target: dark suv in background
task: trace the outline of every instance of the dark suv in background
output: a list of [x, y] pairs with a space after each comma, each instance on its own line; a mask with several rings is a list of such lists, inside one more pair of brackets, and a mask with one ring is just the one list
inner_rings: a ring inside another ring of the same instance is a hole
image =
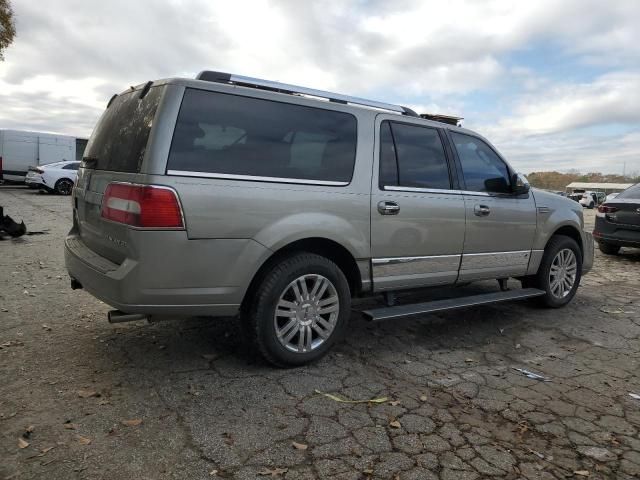
[[614, 255], [618, 253], [621, 247], [640, 247], [640, 184], [636, 184], [622, 192], [613, 199], [604, 203], [598, 207], [593, 235], [603, 253]]

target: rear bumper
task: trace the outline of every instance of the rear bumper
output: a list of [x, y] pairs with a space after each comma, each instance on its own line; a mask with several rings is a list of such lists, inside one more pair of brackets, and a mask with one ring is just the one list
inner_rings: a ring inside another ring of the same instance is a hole
[[595, 230], [593, 234], [596, 241], [600, 243], [605, 243], [617, 246], [624, 247], [631, 247], [640, 248], [640, 232], [636, 232], [637, 238], [628, 238], [631, 236], [628, 234], [623, 237], [618, 235], [604, 234]]
[[[90, 250], [75, 233], [69, 234], [65, 241], [65, 264], [70, 276], [81, 284], [85, 290], [97, 298], [123, 312], [163, 316], [232, 316], [237, 314], [247, 287], [254, 273], [235, 268], [235, 263], [256, 266], [267, 253], [265, 248], [250, 240], [187, 240], [185, 232], [144, 232], [155, 236], [162, 235], [164, 242], [160, 248], [148, 247], [140, 260], [127, 259], [121, 264], [116, 264]], [[151, 239], [149, 245], [158, 244]], [[243, 258], [243, 262], [235, 262], [239, 258]]]

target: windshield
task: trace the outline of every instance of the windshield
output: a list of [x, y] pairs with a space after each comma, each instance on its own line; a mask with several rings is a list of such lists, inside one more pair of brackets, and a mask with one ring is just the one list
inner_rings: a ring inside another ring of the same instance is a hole
[[125, 172], [138, 172], [145, 152], [148, 138], [159, 101], [164, 87], [152, 87], [144, 97], [140, 99], [140, 90], [120, 94], [105, 111], [95, 128], [84, 152], [84, 159], [93, 161], [85, 162], [83, 166], [100, 170], [105, 170]]

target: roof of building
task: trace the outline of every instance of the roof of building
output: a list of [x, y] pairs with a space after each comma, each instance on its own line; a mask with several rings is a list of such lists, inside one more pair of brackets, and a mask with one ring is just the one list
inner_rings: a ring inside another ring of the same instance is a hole
[[634, 185], [630, 183], [601, 183], [579, 182], [573, 182], [566, 186], [569, 188], [592, 189], [593, 190], [603, 189], [610, 190], [614, 189], [619, 190], [623, 190]]

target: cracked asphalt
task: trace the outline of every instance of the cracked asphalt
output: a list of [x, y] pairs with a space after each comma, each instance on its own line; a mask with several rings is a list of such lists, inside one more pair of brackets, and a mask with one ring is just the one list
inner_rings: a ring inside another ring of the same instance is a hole
[[[510, 303], [374, 324], [353, 313], [347, 340], [314, 366], [288, 370], [272, 369], [245, 349], [237, 321], [204, 319], [111, 325], [105, 320], [109, 307], [82, 291], [71, 291], [63, 262], [62, 241], [70, 225], [70, 198], [39, 194], [27, 188], [0, 187], [0, 203], [9, 215], [25, 221], [30, 231], [42, 233], [0, 243], [0, 479], [258, 479], [466, 479], [489, 478], [521, 479], [604, 478], [627, 479], [640, 478], [640, 399], [628, 394], [640, 394], [640, 250], [625, 249], [620, 256], [608, 257], [597, 251], [594, 269], [584, 280], [572, 305], [560, 310], [545, 310], [528, 303]], [[316, 391], [351, 400], [388, 398], [382, 403], [341, 403]], [[543, 375], [548, 381], [530, 379], [515, 367]], [[594, 213], [586, 210], [587, 228], [592, 228]]]

